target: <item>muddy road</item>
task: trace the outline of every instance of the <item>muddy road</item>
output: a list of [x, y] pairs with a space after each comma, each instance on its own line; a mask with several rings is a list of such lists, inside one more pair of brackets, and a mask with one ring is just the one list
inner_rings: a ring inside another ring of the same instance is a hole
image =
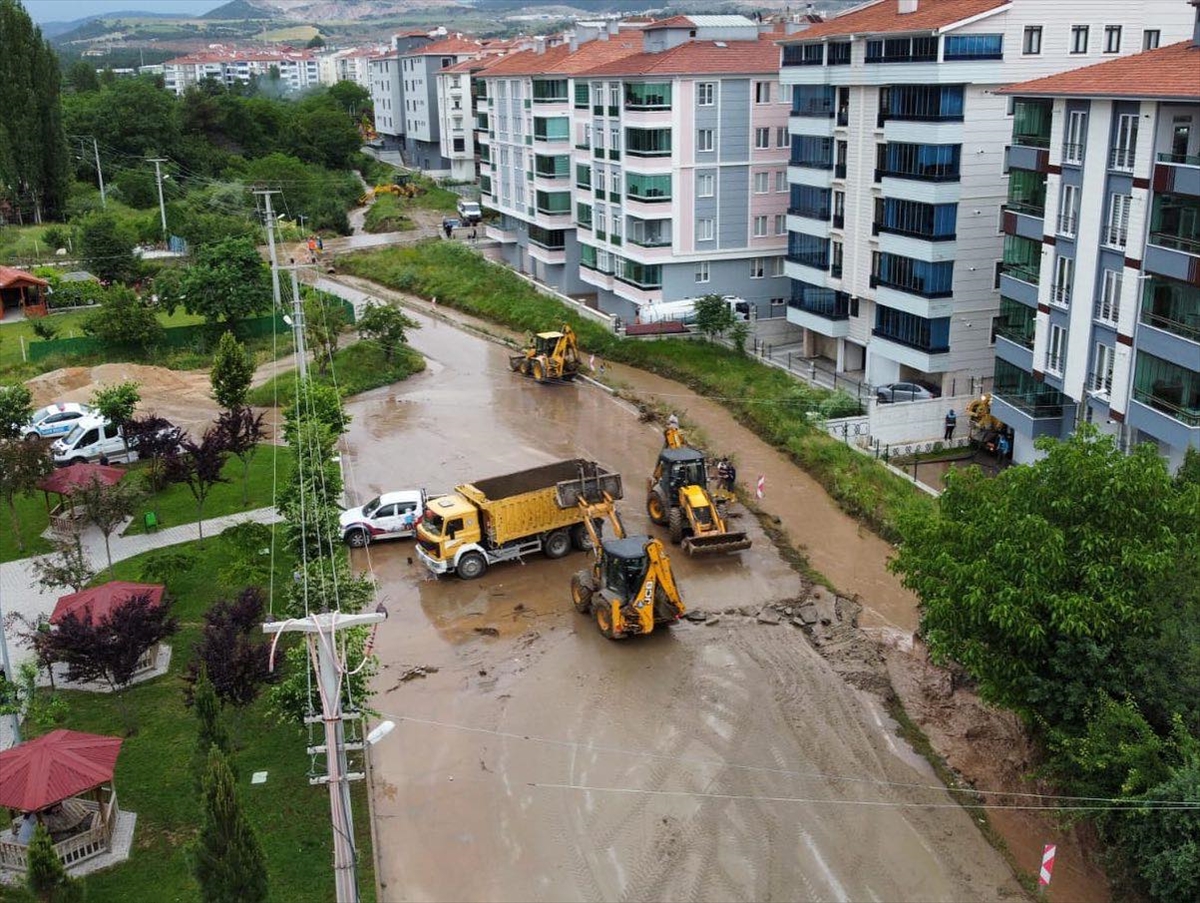
[[[794, 627], [759, 623], [754, 615], [766, 603], [805, 595], [806, 588], [747, 514], [736, 523], [753, 537], [754, 548], [726, 558], [693, 561], [678, 553], [671, 560], [688, 607], [723, 613], [716, 624], [687, 623], [638, 641], [608, 642], [569, 605], [569, 575], [585, 563], [583, 555], [497, 566], [474, 583], [428, 576], [404, 541], [355, 552], [356, 564], [374, 571], [391, 616], [379, 631], [376, 708], [399, 723], [396, 731], [372, 750], [372, 781], [379, 875], [385, 900], [991, 900], [1024, 898], [1009, 869], [918, 758], [896, 740], [875, 699], [844, 684]], [[593, 457], [625, 475], [623, 513], [631, 532], [651, 531], [643, 511], [644, 482], [659, 449], [660, 433], [638, 421], [631, 408], [590, 385], [537, 387], [509, 373], [505, 350], [438, 321], [417, 315], [424, 326], [409, 339], [430, 361], [425, 374], [353, 400], [345, 464], [352, 498], [415, 485], [443, 491], [455, 483], [569, 456]]]

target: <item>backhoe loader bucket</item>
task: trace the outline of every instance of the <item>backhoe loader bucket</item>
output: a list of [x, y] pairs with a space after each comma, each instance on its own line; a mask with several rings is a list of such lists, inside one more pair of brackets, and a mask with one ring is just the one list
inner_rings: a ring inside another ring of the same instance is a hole
[[686, 554], [690, 557], [701, 557], [735, 552], [751, 548], [751, 541], [745, 532], [730, 532], [720, 534], [713, 534], [701, 536], [688, 536], [683, 539], [681, 545]]

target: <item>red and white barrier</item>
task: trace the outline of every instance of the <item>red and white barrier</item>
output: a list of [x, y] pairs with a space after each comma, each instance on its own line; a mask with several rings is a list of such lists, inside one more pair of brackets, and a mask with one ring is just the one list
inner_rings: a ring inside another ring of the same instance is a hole
[[756, 497], [761, 500], [765, 494], [765, 475], [759, 475], [756, 486]]
[[1052, 877], [1056, 854], [1056, 844], [1047, 844], [1044, 847], [1038, 885], [1044, 887], [1049, 885]]

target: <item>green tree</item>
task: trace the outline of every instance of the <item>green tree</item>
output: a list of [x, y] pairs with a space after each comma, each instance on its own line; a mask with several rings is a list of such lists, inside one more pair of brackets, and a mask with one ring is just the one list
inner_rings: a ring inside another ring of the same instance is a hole
[[[149, 156], [165, 156], [174, 158], [180, 146], [180, 120], [178, 100], [147, 77], [108, 79], [102, 77], [100, 91], [68, 94], [62, 98], [63, 121], [68, 134], [94, 136], [105, 149], [126, 160], [136, 161]], [[152, 171], [154, 166], [143, 162], [134, 163]]]
[[295, 447], [299, 441], [295, 426], [301, 420], [316, 420], [323, 424], [328, 431], [326, 455], [331, 453], [338, 437], [347, 431], [352, 416], [345, 412], [341, 398], [333, 387], [310, 377], [300, 383], [297, 392], [303, 403], [299, 405], [294, 401], [284, 408], [284, 437], [288, 444]]
[[196, 254], [196, 262], [182, 273], [177, 285], [160, 298], [170, 312], [180, 304], [190, 313], [203, 316], [210, 325], [231, 327], [241, 320], [268, 311], [272, 303], [270, 272], [250, 237], [225, 240], [201, 247]]
[[336, 83], [328, 88], [326, 95], [328, 99], [336, 108], [352, 117], [356, 117], [371, 107], [371, 96], [369, 90], [352, 81], [344, 80]]
[[124, 282], [132, 279], [138, 269], [138, 262], [133, 253], [135, 237], [128, 225], [111, 213], [97, 212], [89, 215], [80, 224], [79, 245], [82, 256], [89, 270], [105, 282]]
[[340, 336], [347, 328], [345, 307], [338, 297], [322, 292], [309, 292], [304, 301], [304, 318], [305, 336], [313, 354], [313, 361], [319, 374], [328, 376], [332, 367], [332, 359], [337, 347]]
[[709, 294], [697, 299], [695, 306], [695, 323], [700, 332], [711, 340], [732, 327], [736, 321], [736, 317], [728, 302], [719, 295]]
[[100, 84], [95, 67], [86, 60], [81, 59], [73, 62], [67, 70], [64, 80], [73, 92], [80, 93], [99, 90]]
[[313, 35], [305, 45], [309, 49], [316, 49], [323, 48], [327, 45], [324, 39], [319, 33]]
[[91, 404], [101, 416], [120, 427], [122, 432], [126, 455], [129, 453], [128, 437], [128, 424], [132, 419], [137, 406], [141, 400], [139, 383], [131, 380], [96, 388], [91, 397]]
[[204, 771], [207, 766], [209, 751], [214, 748], [228, 756], [231, 752], [229, 736], [221, 719], [221, 702], [208, 675], [207, 668], [201, 663], [196, 681], [188, 689], [190, 693], [190, 703], [197, 720], [197, 740], [192, 766], [193, 775], [198, 789], [202, 784]]
[[55, 850], [49, 832], [39, 820], [28, 849], [28, 864], [26, 876], [26, 886], [41, 903], [75, 903], [83, 898], [82, 885], [68, 876]]
[[67, 706], [61, 698], [38, 687], [38, 666], [32, 662], [26, 661], [20, 665], [15, 679], [0, 679], [0, 715], [18, 715], [23, 725], [29, 727], [36, 733], [47, 731], [62, 721], [67, 712]]
[[264, 903], [268, 896], [267, 872], [265, 858], [259, 841], [243, 810], [236, 791], [233, 774], [226, 756], [217, 747], [210, 747], [201, 797], [201, 824], [199, 836], [192, 850], [191, 860], [192, 872], [200, 888], [200, 897], [203, 903]]
[[33, 413], [31, 392], [23, 383], [0, 385], [0, 439], [16, 439], [21, 437], [24, 428], [32, 418]]
[[253, 358], [229, 330], [222, 334], [214, 354], [210, 377], [214, 400], [226, 411], [232, 411], [244, 407], [254, 372]]
[[25, 544], [15, 500], [17, 496], [33, 491], [40, 480], [54, 470], [54, 464], [50, 456], [48, 443], [41, 440], [22, 440], [9, 438], [0, 440], [0, 491], [9, 509], [11, 527], [18, 551], [25, 552]]
[[407, 343], [406, 330], [419, 327], [417, 323], [406, 316], [397, 308], [389, 304], [369, 303], [356, 322], [355, 327], [361, 338], [376, 342], [383, 354], [385, 361], [390, 363], [399, 347]]
[[[1148, 808], [1121, 815], [1124, 823], [1119, 826], [1120, 842], [1153, 899], [1166, 903], [1200, 898], [1200, 811], [1195, 808], [1163, 809]], [[1200, 759], [1194, 755], [1176, 769], [1161, 783], [1149, 789], [1145, 795], [1146, 799], [1200, 801]]]
[[[921, 600], [921, 631], [936, 661], [957, 660], [978, 682], [982, 696], [1031, 718], [1036, 714], [1052, 725], [1078, 723], [1098, 690], [1118, 699], [1130, 694], [1143, 706], [1147, 695], [1131, 684], [1138, 672], [1130, 656], [1136, 640], [1156, 637], [1178, 624], [1176, 610], [1196, 613], [1200, 565], [1200, 487], [1178, 487], [1152, 445], [1143, 443], [1126, 456], [1111, 441], [1085, 425], [1068, 442], [1038, 441], [1046, 457], [1034, 465], [1010, 468], [990, 479], [976, 469], [949, 473], [938, 505], [928, 513], [914, 510], [901, 518], [902, 543], [892, 566]], [[1175, 697], [1160, 704], [1194, 708], [1195, 703]]]
[[325, 108], [305, 112], [295, 118], [291, 134], [291, 148], [301, 159], [333, 169], [347, 168], [350, 161], [362, 146], [362, 138], [354, 124], [346, 115], [337, 110]]
[[110, 546], [110, 535], [131, 516], [145, 497], [142, 489], [129, 479], [110, 485], [105, 484], [97, 480], [77, 492], [76, 500], [83, 509], [86, 521], [99, 529], [103, 536], [110, 580], [115, 578]]
[[746, 341], [749, 335], [749, 325], [743, 320], [739, 320], [733, 324], [730, 330], [730, 337], [736, 351], [740, 354], [744, 354]]
[[130, 289], [123, 286], [115, 286], [107, 292], [101, 305], [84, 319], [82, 326], [84, 332], [101, 340], [110, 351], [119, 352], [130, 349], [144, 355], [162, 343], [165, 337], [165, 331], [154, 309], [145, 303]]

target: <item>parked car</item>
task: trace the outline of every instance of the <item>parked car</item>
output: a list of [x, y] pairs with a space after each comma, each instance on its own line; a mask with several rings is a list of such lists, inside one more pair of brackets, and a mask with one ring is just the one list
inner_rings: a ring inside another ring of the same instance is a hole
[[21, 428], [25, 439], [50, 438], [67, 435], [80, 419], [92, 414], [92, 408], [88, 405], [80, 403], [61, 403], [49, 405], [36, 411], [30, 421]]
[[482, 217], [481, 207], [477, 201], [465, 199], [459, 199], [457, 203], [457, 212], [461, 221], [467, 225], [476, 225], [481, 221]]
[[71, 431], [65, 436], [53, 442], [51, 448], [55, 465], [62, 466], [76, 463], [115, 462], [130, 462], [138, 459], [136, 451], [132, 446], [127, 453], [121, 428], [100, 416], [90, 415], [76, 421]]
[[878, 403], [889, 403], [931, 399], [937, 397], [934, 392], [922, 385], [912, 382], [898, 382], [876, 387], [876, 395]]
[[341, 513], [339, 520], [344, 540], [350, 547], [359, 548], [377, 540], [406, 538], [414, 535], [417, 522], [423, 513], [427, 498], [424, 490], [408, 490], [385, 493], [372, 499], [362, 506], [349, 509]]

